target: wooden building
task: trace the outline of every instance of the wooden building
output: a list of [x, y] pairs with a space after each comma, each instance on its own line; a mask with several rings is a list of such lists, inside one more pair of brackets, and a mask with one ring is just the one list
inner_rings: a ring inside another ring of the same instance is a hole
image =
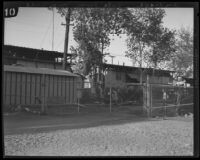
[[[42, 68], [61, 69], [64, 67], [62, 65], [63, 53], [54, 51], [50, 51], [38, 49], [29, 48], [16, 46], [6, 45], [4, 45], [3, 48], [3, 63], [6, 65], [18, 65], [27, 67]], [[67, 70], [72, 72], [71, 66], [72, 62], [72, 54], [67, 54], [67, 60], [66, 64], [67, 66]]]
[[24, 67], [20, 66], [4, 65], [3, 80], [3, 103], [5, 106], [10, 105], [37, 105], [41, 104], [42, 98], [45, 97], [45, 103], [54, 104], [62, 103], [65, 104], [69, 104], [76, 103], [77, 99], [77, 88], [78, 82], [81, 78], [79, 76], [68, 71], [55, 69], [44, 68]]
[[127, 66], [114, 65], [110, 64], [104, 64], [103, 66], [104, 70], [104, 74], [103, 83], [105, 88], [108, 87], [124, 87], [135, 83], [139, 83], [140, 81], [140, 70], [144, 71], [143, 72], [142, 81], [144, 83], [146, 83], [147, 79], [147, 75], [149, 75], [149, 81], [150, 83], [163, 84], [172, 84], [173, 80], [173, 78], [172, 74], [174, 73], [173, 71], [165, 70], [160, 70], [156, 69], [154, 70], [151, 68], [143, 68]]

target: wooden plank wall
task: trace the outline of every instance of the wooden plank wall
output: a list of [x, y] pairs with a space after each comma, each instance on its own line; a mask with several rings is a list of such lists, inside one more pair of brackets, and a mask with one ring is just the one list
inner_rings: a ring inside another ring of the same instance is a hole
[[[23, 73], [13, 72], [4, 72], [3, 94], [4, 96], [3, 98], [4, 104], [9, 105], [36, 105], [41, 104], [39, 100], [41, 98], [43, 90], [42, 89], [42, 75], [38, 74]], [[60, 76], [54, 75], [45, 75], [44, 79], [45, 83], [44, 88], [45, 92], [44, 94], [46, 98], [51, 97], [63, 97], [63, 100], [64, 98], [66, 104], [71, 103], [75, 103], [77, 100], [77, 78], [75, 77]]]

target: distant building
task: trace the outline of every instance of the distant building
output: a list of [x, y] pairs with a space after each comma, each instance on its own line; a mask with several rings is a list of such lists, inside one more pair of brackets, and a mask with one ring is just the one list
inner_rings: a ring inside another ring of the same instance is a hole
[[184, 79], [186, 84], [190, 86], [194, 86], [194, 79], [192, 78], [183, 77], [183, 79]]
[[80, 75], [74, 74], [72, 72], [71, 66], [72, 62], [71, 55], [67, 53], [67, 70], [63, 70], [62, 61], [63, 53], [53, 51], [49, 51], [29, 48], [15, 46], [5, 45], [3, 47], [3, 96], [3, 103], [6, 110], [9, 106], [26, 105], [33, 106], [37, 105], [41, 106], [42, 102], [48, 104], [72, 104], [77, 102], [77, 88], [82, 88], [82, 78]]
[[[61, 69], [62, 69], [62, 65], [63, 53], [60, 52], [43, 50], [30, 48], [21, 47], [17, 46], [5, 45], [3, 47], [3, 64], [6, 65], [15, 65], [28, 67], [41, 68]], [[71, 56], [72, 58], [71, 54], [67, 54], [67, 63], [66, 63], [68, 72], [69, 71], [72, 71], [71, 66], [71, 60], [72, 62]]]
[[141, 68], [143, 72], [142, 81], [144, 83], [146, 83], [147, 79], [147, 75], [149, 75], [149, 81], [150, 83], [163, 84], [172, 84], [173, 82], [173, 76], [172, 76], [174, 72], [173, 71], [165, 70], [159, 70], [157, 69], [153, 70], [153, 68], [143, 68], [127, 66], [114, 65], [110, 64], [105, 64], [103, 65], [104, 71], [104, 78], [103, 82], [105, 87], [110, 87], [108, 86], [115, 87], [121, 87], [130, 85], [134, 83], [140, 83], [140, 70]]
[[174, 80], [174, 85], [177, 86], [181, 86], [190, 87], [194, 86], [194, 79], [193, 78], [183, 77], [179, 76], [177, 80]]

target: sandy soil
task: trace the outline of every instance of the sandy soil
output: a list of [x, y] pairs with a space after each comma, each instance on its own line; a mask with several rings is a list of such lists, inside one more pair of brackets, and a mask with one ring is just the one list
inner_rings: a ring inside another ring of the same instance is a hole
[[131, 122], [123, 124], [107, 125], [96, 126], [88, 128], [66, 129], [62, 130], [58, 130], [42, 133], [25, 133], [21, 134], [5, 135], [4, 139], [5, 149], [5, 155], [36, 156], [152, 156], [193, 156], [193, 122], [192, 118], [170, 118], [172, 119], [164, 120], [160, 119], [147, 121]]

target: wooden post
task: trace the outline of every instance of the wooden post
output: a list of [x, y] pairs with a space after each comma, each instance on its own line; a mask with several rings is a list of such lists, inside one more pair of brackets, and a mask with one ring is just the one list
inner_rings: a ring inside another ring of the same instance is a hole
[[150, 102], [151, 100], [150, 107], [150, 117], [152, 117], [152, 85], [150, 85], [150, 99], [151, 97]]
[[146, 103], [146, 84], [147, 83], [143, 84], [142, 88], [143, 86], [143, 115], [145, 113]]
[[165, 108], [165, 111], [164, 120], [166, 117], [166, 104], [166, 102], [164, 107], [165, 107], [164, 110]]

